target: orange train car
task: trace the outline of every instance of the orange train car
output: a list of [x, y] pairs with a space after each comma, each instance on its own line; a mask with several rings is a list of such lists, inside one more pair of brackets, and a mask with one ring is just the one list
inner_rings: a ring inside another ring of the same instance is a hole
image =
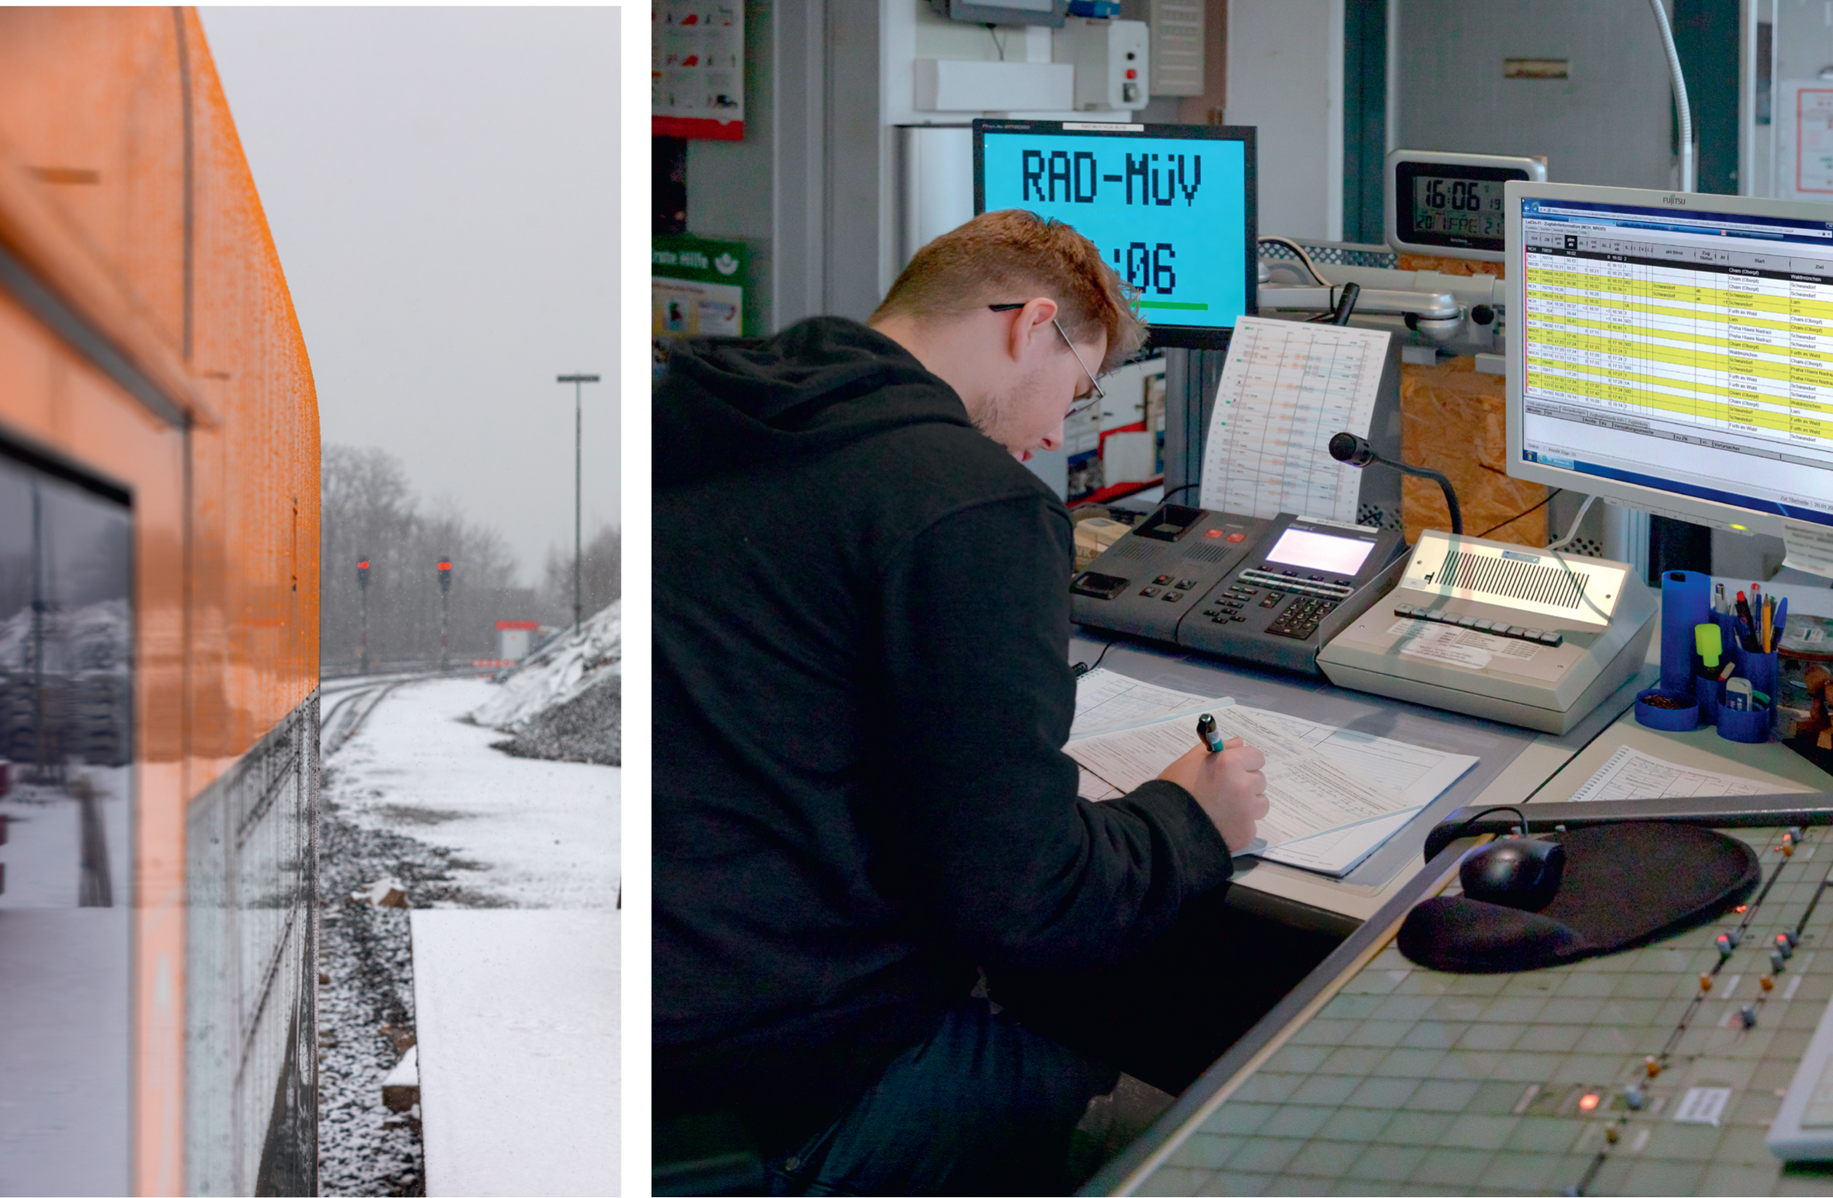
[[279, 261], [196, 13], [190, 9], [0, 8], [0, 1189], [15, 1193], [315, 1193], [316, 810], [318, 769], [319, 435], [311, 371]]

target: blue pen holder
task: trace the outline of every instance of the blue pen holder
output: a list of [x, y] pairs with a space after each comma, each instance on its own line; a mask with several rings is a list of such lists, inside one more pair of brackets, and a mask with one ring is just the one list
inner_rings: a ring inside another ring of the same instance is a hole
[[[1691, 689], [1689, 680], [1688, 690], [1672, 690], [1660, 685], [1638, 693], [1634, 709], [1637, 721], [1643, 725], [1660, 731], [1690, 731], [1699, 726], [1700, 706]], [[1677, 706], [1656, 706], [1650, 699], [1677, 704]]]
[[1776, 653], [1755, 653], [1734, 646], [1732, 654], [1737, 666], [1736, 676], [1746, 678], [1753, 689], [1769, 696], [1768, 703], [1752, 711], [1731, 711], [1720, 705], [1717, 715], [1718, 734], [1725, 739], [1746, 743], [1763, 743], [1769, 740], [1776, 720], [1776, 700], [1779, 683], [1779, 659]]
[[1689, 571], [1667, 571], [1662, 574], [1660, 687], [1666, 690], [1692, 693], [1692, 664], [1695, 654], [1695, 626], [1713, 619], [1710, 597], [1710, 575]]
[[1723, 684], [1715, 676], [1707, 677], [1694, 676], [1693, 680], [1694, 694], [1699, 706], [1698, 726], [1711, 726], [1716, 723], [1719, 710]]

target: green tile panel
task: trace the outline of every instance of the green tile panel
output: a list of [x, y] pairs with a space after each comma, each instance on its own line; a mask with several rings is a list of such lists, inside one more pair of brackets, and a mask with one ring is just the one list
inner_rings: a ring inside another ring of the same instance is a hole
[[[1833, 1167], [1779, 1167], [1762, 1142], [1810, 1037], [1833, 994], [1833, 943], [1833, 893], [1822, 907], [1771, 992], [1759, 989], [1776, 931], [1796, 926], [1833, 859], [1811, 865], [1802, 853], [1790, 864], [1695, 1010], [1700, 976], [1720, 963], [1711, 939], [1743, 918], [1735, 913], [1661, 944], [1569, 966], [1512, 975], [1448, 975], [1417, 968], [1390, 946], [1348, 981], [1149, 1176], [1140, 1192], [1151, 1194], [1555, 1194], [1569, 1192], [1607, 1150], [1586, 1194], [1833, 1194]], [[1673, 1117], [1689, 1087], [1724, 1086], [1733, 1092], [1717, 1126], [1676, 1123]], [[1643, 1057], [1661, 1051], [1688, 1010], [1692, 1020], [1658, 1079], [1647, 1078]], [[1639, 1112], [1627, 1109], [1624, 1086], [1642, 1084], [1647, 1100]], [[1759, 1003], [1756, 1029], [1745, 1029], [1734, 1016], [1745, 1003]], [[1766, 829], [1745, 836], [1762, 851], [1774, 839]], [[1621, 1132], [1615, 1146], [1606, 1141], [1609, 1126]], [[1782, 859], [1765, 852], [1766, 870]]]

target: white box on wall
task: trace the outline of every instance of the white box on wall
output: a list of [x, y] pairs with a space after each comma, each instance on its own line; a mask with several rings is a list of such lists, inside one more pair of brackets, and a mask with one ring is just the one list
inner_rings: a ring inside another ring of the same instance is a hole
[[953, 112], [975, 112], [1019, 110], [1068, 110], [1074, 107], [1075, 67], [1065, 63], [920, 59], [915, 60], [916, 108], [922, 111]]
[[1053, 57], [1058, 64], [1070, 64], [1074, 70], [1074, 106], [1077, 110], [1130, 109], [1145, 107], [1150, 93], [1148, 25], [1140, 21], [1085, 18], [1070, 18], [1055, 32]]
[[1169, 96], [1200, 96], [1205, 92], [1204, 0], [1150, 0], [1151, 63], [1152, 67], [1151, 94]]

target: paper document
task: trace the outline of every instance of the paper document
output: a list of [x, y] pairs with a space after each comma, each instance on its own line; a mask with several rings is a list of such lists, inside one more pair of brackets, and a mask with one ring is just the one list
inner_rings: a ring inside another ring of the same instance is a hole
[[1796, 569], [1825, 577], [1833, 577], [1833, 528], [1814, 523], [1786, 519], [1782, 520], [1785, 553], [1784, 568]]
[[1805, 787], [1761, 782], [1661, 760], [1624, 745], [1571, 796], [1570, 802], [1612, 801], [1677, 797], [1706, 797], [1805, 792]]
[[[1223, 738], [1239, 736], [1265, 754], [1269, 814], [1259, 821], [1259, 836], [1269, 847], [1411, 808], [1408, 798], [1344, 767], [1298, 737], [1235, 706], [1212, 711]], [[1118, 796], [1158, 776], [1169, 763], [1196, 745], [1194, 730], [1179, 719], [1071, 742], [1066, 749], [1095, 781], [1084, 785], [1084, 795], [1104, 784]]]
[[1357, 523], [1361, 471], [1332, 460], [1327, 449], [1331, 436], [1343, 430], [1367, 436], [1391, 338], [1383, 331], [1242, 316], [1237, 320], [1212, 413], [1201, 478], [1199, 506], [1258, 518], [1285, 512]]
[[1264, 850], [1258, 854], [1263, 859], [1340, 876], [1349, 872], [1418, 813], [1418, 807], [1402, 811], [1331, 832], [1323, 833]]
[[1478, 762], [1477, 757], [1418, 746], [1254, 708], [1240, 708], [1256, 719], [1269, 723], [1315, 747], [1321, 754], [1399, 794], [1415, 809], [1433, 801]]
[[1233, 704], [1231, 698], [1208, 698], [1143, 682], [1096, 667], [1077, 680], [1075, 714], [1070, 735], [1072, 740], [1185, 714], [1193, 717], [1215, 707]]
[[[1223, 736], [1239, 735], [1268, 754], [1270, 806], [1297, 806], [1277, 820], [1262, 821], [1262, 838], [1244, 852], [1341, 877], [1370, 854], [1474, 765], [1478, 758], [1417, 746], [1264, 710], [1241, 707], [1226, 699], [1205, 701], [1156, 722], [1071, 743], [1066, 749], [1081, 764], [1079, 794], [1094, 801], [1116, 798], [1153, 777], [1196, 743], [1193, 716], [1200, 710], [1214, 713]], [[1343, 774], [1370, 784], [1386, 795], [1362, 808], [1369, 814], [1353, 815], [1331, 794]], [[1289, 763], [1307, 750], [1338, 769], [1318, 785], [1317, 780]], [[1115, 684], [1097, 680], [1090, 697], [1105, 693]], [[1286, 752], [1275, 790], [1275, 752]], [[1168, 696], [1180, 693], [1153, 688]]]

